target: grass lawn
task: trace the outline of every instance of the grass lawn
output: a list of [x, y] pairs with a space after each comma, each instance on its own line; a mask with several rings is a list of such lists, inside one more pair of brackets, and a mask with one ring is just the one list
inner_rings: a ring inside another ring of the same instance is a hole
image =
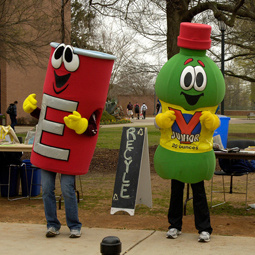
[[[105, 210], [105, 205], [111, 206], [109, 201], [111, 201], [115, 176], [114, 172], [110, 174], [105, 174], [96, 176], [88, 174], [82, 177], [83, 186], [86, 187], [86, 195], [84, 200], [86, 203], [81, 202], [79, 206], [82, 208], [85, 207], [87, 211], [92, 208], [98, 210]], [[155, 215], [159, 214], [166, 215], [169, 201], [169, 181], [161, 179], [155, 173], [152, 176], [153, 208], [150, 209], [141, 205], [137, 207], [136, 214], [144, 214]], [[244, 195], [228, 194], [227, 197], [227, 202], [225, 205], [213, 208], [210, 212], [215, 215], [222, 215], [220, 214], [236, 216], [239, 215], [255, 216], [255, 210], [246, 211], [244, 208]], [[97, 144], [97, 148], [118, 149], [119, 150], [122, 132], [122, 127], [114, 127], [106, 128], [102, 127], [100, 130]], [[255, 133], [255, 124], [249, 124], [231, 124], [229, 127], [229, 134], [234, 133]], [[160, 131], [153, 126], [147, 126], [149, 146], [158, 145], [160, 137]], [[248, 203], [255, 203], [255, 196], [253, 191], [255, 188], [255, 174], [251, 174], [249, 177], [249, 195]], [[239, 191], [243, 191], [244, 185], [244, 178], [238, 177], [235, 181], [235, 188]], [[213, 204], [219, 203], [223, 199], [223, 195], [220, 193], [215, 193], [213, 197]], [[209, 204], [210, 202], [210, 186], [211, 182], [206, 180], [205, 185]], [[187, 214], [193, 214], [192, 201], [187, 204]], [[216, 184], [215, 188], [222, 189], [221, 179], [216, 177]], [[229, 179], [224, 183], [228, 186]], [[24, 137], [26, 134], [20, 134]]]
[[[119, 149], [120, 145], [122, 131], [122, 127], [114, 127], [110, 128], [101, 128], [99, 132], [99, 135], [97, 144], [97, 148]], [[255, 135], [255, 123], [247, 123], [242, 124], [230, 124], [229, 127], [229, 138], [232, 139], [244, 139], [237, 136], [231, 136], [232, 133], [238, 134], [239, 133], [246, 134], [250, 134], [254, 133]], [[153, 126], [149, 126], [147, 127], [148, 133], [149, 146], [158, 145], [159, 143], [160, 135], [160, 131]], [[245, 137], [245, 139], [249, 139], [249, 137]], [[255, 138], [250, 138], [253, 139]]]
[[230, 124], [229, 127], [229, 131], [230, 135], [232, 133], [255, 133], [255, 123], [246, 123], [242, 124]]
[[[120, 149], [120, 146], [122, 131], [122, 127], [105, 128], [100, 128], [100, 129], [96, 148]], [[148, 133], [148, 138], [149, 146], [158, 145], [159, 143], [160, 135], [160, 131], [153, 126], [149, 126], [147, 127]]]
[[[116, 127], [106, 128], [102, 127], [99, 131], [99, 135], [97, 143], [97, 148], [119, 149], [120, 145], [122, 131], [122, 127]], [[254, 133], [255, 135], [255, 123], [245, 123], [243, 124], [231, 124], [230, 123], [228, 132], [229, 134], [229, 138], [232, 139], [239, 139], [241, 138], [235, 135], [239, 133], [242, 134], [250, 134]], [[158, 145], [159, 143], [160, 135], [160, 131], [157, 129], [152, 125], [147, 127], [148, 132], [148, 136], [149, 146]], [[20, 133], [16, 135], [23, 137], [23, 142], [27, 134], [24, 133]], [[235, 136], [230, 135], [234, 132]], [[248, 135], [245, 139], [249, 139]], [[253, 139], [255, 138], [250, 138]]]

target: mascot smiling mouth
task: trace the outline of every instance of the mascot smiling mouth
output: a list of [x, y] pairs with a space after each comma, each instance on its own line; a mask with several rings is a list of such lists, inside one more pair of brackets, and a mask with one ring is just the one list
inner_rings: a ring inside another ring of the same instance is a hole
[[70, 73], [62, 76], [58, 76], [54, 70], [55, 82], [53, 85], [53, 88], [56, 94], [58, 94], [62, 92], [67, 88], [69, 84], [67, 82], [69, 79], [71, 75]]
[[199, 95], [189, 95], [183, 92], [181, 92], [181, 95], [184, 95], [186, 100], [188, 104], [193, 106], [194, 105], [196, 104], [201, 96], [204, 96], [204, 93], [203, 93]]

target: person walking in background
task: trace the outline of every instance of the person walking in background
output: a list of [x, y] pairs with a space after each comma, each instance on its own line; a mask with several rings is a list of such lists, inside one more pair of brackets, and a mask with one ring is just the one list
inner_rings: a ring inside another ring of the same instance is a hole
[[135, 107], [134, 105], [135, 114], [137, 115], [137, 119], [139, 119], [140, 115], [139, 117], [140, 113], [140, 106], [136, 101]]
[[156, 111], [157, 115], [158, 114], [160, 110], [161, 105], [159, 99], [157, 100]]
[[131, 116], [133, 120], [133, 106], [130, 101], [129, 104], [127, 106], [127, 114], [130, 119]]
[[10, 104], [7, 110], [7, 114], [9, 114], [11, 121], [11, 126], [14, 131], [15, 131], [15, 127], [17, 124], [17, 109], [16, 105], [18, 104], [18, 101], [14, 101], [16, 102]]
[[143, 117], [144, 120], [146, 117], [146, 112], [148, 108], [147, 107], [145, 103], [143, 103], [142, 107], [141, 105], [141, 110]]

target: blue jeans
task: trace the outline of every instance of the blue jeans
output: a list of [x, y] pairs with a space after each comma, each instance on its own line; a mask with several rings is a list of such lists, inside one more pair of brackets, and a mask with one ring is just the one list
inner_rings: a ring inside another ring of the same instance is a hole
[[[45, 214], [47, 222], [47, 228], [54, 227], [57, 231], [62, 226], [57, 217], [57, 210], [55, 194], [55, 185], [56, 173], [44, 170], [41, 170], [42, 190], [42, 194], [44, 205]], [[77, 200], [75, 192], [75, 175], [69, 175], [61, 174], [61, 189], [65, 204], [66, 219], [67, 225], [70, 230], [75, 229], [80, 230], [82, 225], [79, 220], [78, 215], [78, 207]]]
[[16, 115], [10, 115], [11, 122], [11, 126], [15, 132], [15, 127], [17, 124], [17, 122]]

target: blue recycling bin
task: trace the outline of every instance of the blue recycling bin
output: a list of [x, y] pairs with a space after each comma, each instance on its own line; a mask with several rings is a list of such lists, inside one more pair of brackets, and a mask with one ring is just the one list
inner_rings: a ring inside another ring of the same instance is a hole
[[225, 148], [227, 147], [228, 133], [230, 117], [229, 117], [222, 115], [218, 115], [218, 116], [220, 119], [221, 124], [220, 125], [215, 131], [213, 136], [220, 135], [223, 146]]
[[[18, 196], [19, 190], [20, 175], [19, 170], [17, 167], [13, 167], [11, 168], [10, 181], [10, 186], [9, 197], [11, 197]], [[3, 166], [1, 167], [0, 176], [0, 184], [8, 184], [9, 176], [9, 166]], [[8, 197], [8, 187], [7, 185], [3, 185], [2, 187], [1, 185], [1, 196], [4, 197]]]
[[[31, 196], [38, 196], [40, 193], [41, 175], [41, 169], [37, 168], [33, 168], [31, 167], [32, 165], [30, 161], [31, 160], [23, 160], [23, 164], [24, 162], [26, 164], [28, 188], [26, 184], [26, 179], [25, 168], [23, 167], [21, 175], [22, 194], [22, 196], [27, 196], [30, 194], [31, 182], [32, 181], [33, 186], [32, 184]], [[32, 176], [32, 170], [34, 171], [33, 174], [33, 180], [31, 180]]]

